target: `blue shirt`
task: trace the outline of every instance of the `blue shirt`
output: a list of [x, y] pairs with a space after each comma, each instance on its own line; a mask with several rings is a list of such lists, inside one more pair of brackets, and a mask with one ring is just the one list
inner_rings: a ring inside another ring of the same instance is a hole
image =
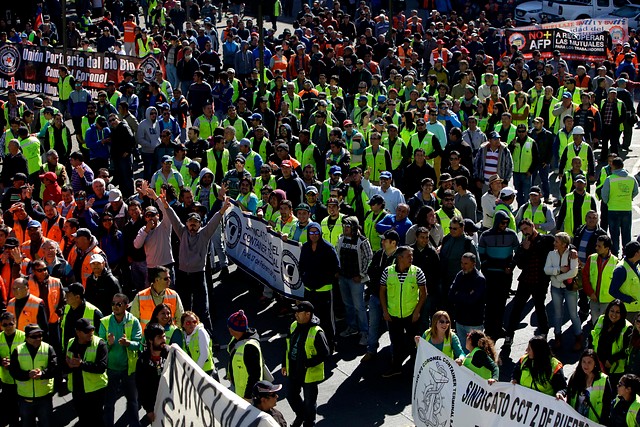
[[[636, 299], [628, 295], [621, 292], [620, 289], [622, 285], [627, 279], [627, 271], [624, 266], [619, 266], [614, 269], [612, 280], [609, 291], [610, 295], [617, 299], [619, 299], [625, 303], [633, 303]], [[636, 270], [636, 274], [638, 274], [636, 265], [631, 263], [628, 258], [624, 258], [624, 262], [632, 266], [632, 268]]]
[[399, 234], [400, 238], [400, 245], [405, 245], [405, 237], [408, 230], [413, 224], [408, 218], [398, 221], [396, 219], [396, 214], [387, 214], [381, 221], [376, 224], [376, 229], [378, 233], [383, 234], [387, 231], [393, 229]]

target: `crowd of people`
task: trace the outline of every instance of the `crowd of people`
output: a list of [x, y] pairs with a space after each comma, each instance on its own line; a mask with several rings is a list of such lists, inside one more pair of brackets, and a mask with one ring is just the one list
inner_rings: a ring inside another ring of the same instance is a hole
[[[335, 343], [356, 341], [364, 354], [361, 363], [376, 364], [381, 335], [388, 329], [393, 357], [382, 377], [400, 377], [422, 339], [492, 383], [499, 380], [500, 358], [508, 357], [528, 301], [533, 298], [537, 330], [511, 376], [513, 382], [563, 400], [588, 419], [609, 426], [640, 426], [640, 241], [632, 239], [632, 215], [639, 182], [624, 167], [637, 120], [633, 94], [638, 70], [635, 31], [600, 62], [564, 59], [559, 51], [539, 52], [527, 59], [495, 29], [513, 25], [504, 6], [438, 2], [430, 13], [382, 10], [380, 2], [304, 4], [289, 28], [276, 34], [279, 15], [294, 16], [290, 1], [276, 3], [261, 47], [258, 23], [206, 1], [188, 2], [188, 14], [178, 0], [144, 2], [126, 13], [121, 0], [77, 9], [78, 19], [69, 20], [68, 37], [71, 49], [158, 58], [166, 65], [148, 82], [140, 69], [98, 89], [75, 77], [74, 69], [59, 66], [58, 98], [42, 94], [32, 99], [11, 88], [0, 105], [3, 153], [0, 240], [0, 373], [3, 425], [50, 426], [53, 393], [70, 393], [80, 425], [114, 425], [114, 408], [120, 392], [125, 396], [128, 425], [140, 425], [139, 408], [154, 422], [155, 397], [170, 343], [179, 345], [206, 373], [219, 381], [215, 334], [209, 302], [215, 283], [239, 280], [240, 272], [231, 274], [225, 248], [223, 217], [232, 204], [262, 220], [282, 239], [300, 243], [299, 271], [304, 287], [304, 301], [293, 301], [264, 285], [260, 304], [276, 303], [281, 315], [296, 317], [287, 334], [281, 370], [296, 427], [315, 425], [318, 387], [325, 378], [325, 362], [341, 354]], [[275, 406], [281, 389], [265, 366], [259, 334], [242, 309], [227, 318], [229, 362], [225, 376], [236, 394], [288, 425]], [[57, 26], [47, 17], [0, 35], [0, 42], [49, 46]], [[578, 366], [567, 382], [557, 352], [582, 352]], [[225, 13], [229, 17], [222, 31], [215, 27]], [[570, 330], [563, 333], [564, 317], [570, 318]], [[544, 302], [551, 293], [550, 317]], [[501, 357], [494, 347], [502, 339]]]

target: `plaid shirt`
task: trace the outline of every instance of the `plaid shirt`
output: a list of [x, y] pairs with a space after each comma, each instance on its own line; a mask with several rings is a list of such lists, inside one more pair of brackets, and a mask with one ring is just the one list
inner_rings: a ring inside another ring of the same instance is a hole
[[606, 125], [611, 125], [612, 123], [614, 109], [616, 108], [617, 104], [617, 102], [611, 102], [607, 100], [604, 104], [603, 107], [603, 124]]
[[548, 284], [549, 278], [544, 271], [545, 264], [548, 253], [554, 249], [554, 237], [550, 235], [546, 235], [538, 234], [527, 250], [522, 245], [517, 249], [513, 263], [519, 267], [522, 271], [518, 279], [520, 282], [532, 285], [537, 285]]

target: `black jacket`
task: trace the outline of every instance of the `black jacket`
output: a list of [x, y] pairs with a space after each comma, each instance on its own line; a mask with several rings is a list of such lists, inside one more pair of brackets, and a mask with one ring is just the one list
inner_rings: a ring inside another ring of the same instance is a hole
[[141, 353], [137, 362], [135, 378], [138, 392], [138, 401], [147, 413], [154, 411], [155, 402], [164, 366], [168, 358], [168, 346], [160, 352], [162, 353], [158, 362], [152, 360], [150, 351], [148, 349]]
[[[587, 243], [586, 252], [587, 257], [596, 252], [595, 248], [598, 237], [602, 235], [607, 235], [607, 232], [598, 225], [597, 226]], [[580, 248], [580, 243], [583, 237], [584, 233], [587, 229], [587, 225], [583, 224], [578, 228], [572, 241], [573, 247]]]
[[115, 160], [121, 159], [124, 155], [126, 153], [130, 154], [134, 152], [136, 145], [136, 141], [132, 131], [128, 124], [124, 121], [122, 121], [112, 130], [111, 137], [111, 157]]
[[[319, 326], [320, 321], [314, 314], [309, 323], [303, 324], [298, 323], [296, 328], [293, 333], [289, 337], [291, 348], [296, 347], [296, 358], [292, 359], [292, 353], [290, 350], [285, 356], [289, 361], [289, 371], [286, 373], [291, 377], [296, 377], [304, 380], [306, 369], [314, 367], [324, 362], [329, 355], [329, 348], [324, 331], [320, 330], [316, 335], [314, 341], [314, 346], [316, 350], [316, 354], [310, 358], [306, 358], [305, 343], [309, 331], [312, 326]], [[286, 367], [286, 359], [282, 364]]]
[[110, 269], [106, 268], [99, 277], [95, 277], [93, 274], [88, 277], [86, 282], [85, 299], [96, 306], [103, 313], [111, 313], [111, 302], [114, 294], [122, 292], [122, 290], [118, 280], [112, 273]]

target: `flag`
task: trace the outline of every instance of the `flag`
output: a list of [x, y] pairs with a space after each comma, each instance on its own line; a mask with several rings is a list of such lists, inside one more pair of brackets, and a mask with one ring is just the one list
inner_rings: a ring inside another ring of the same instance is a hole
[[39, 6], [38, 6], [36, 14], [35, 22], [33, 27], [35, 31], [36, 30], [43, 24], [43, 17], [42, 8]]

